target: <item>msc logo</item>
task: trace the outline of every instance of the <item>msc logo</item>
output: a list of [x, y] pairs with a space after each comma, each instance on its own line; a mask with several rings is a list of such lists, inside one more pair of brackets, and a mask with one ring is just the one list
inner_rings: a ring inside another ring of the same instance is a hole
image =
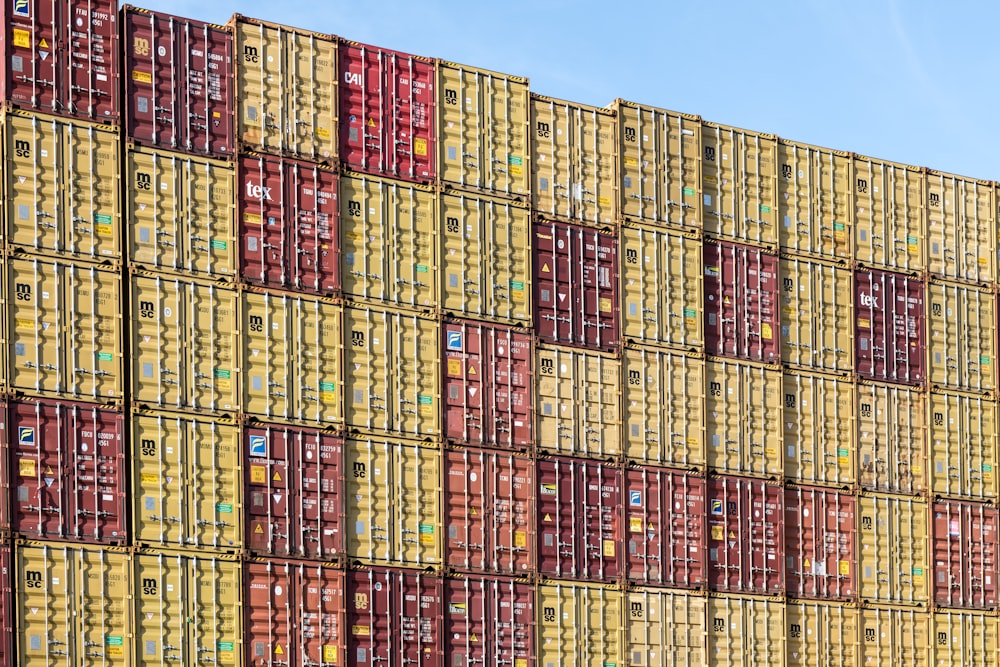
[[18, 432], [18, 443], [26, 445], [35, 445], [35, 429], [32, 427], [19, 427]]
[[23, 157], [27, 158], [31, 156], [31, 148], [29, 142], [22, 140], [15, 140], [14, 144], [15, 150], [15, 154], [19, 157]]
[[856, 185], [857, 191], [861, 193], [868, 193], [868, 181], [862, 178], [858, 178]]
[[789, 409], [795, 408], [796, 404], [795, 395], [790, 393], [785, 394], [785, 407]]
[[710, 383], [710, 395], [715, 396], [721, 396], [721, 383], [714, 381]]
[[263, 436], [250, 436], [249, 442], [250, 456], [267, 456], [266, 440]]
[[152, 439], [140, 439], [140, 449], [142, 456], [148, 456], [155, 457], [157, 450], [155, 441]]
[[936, 193], [929, 193], [929, 202], [931, 206], [936, 207], [940, 207], [940, 194]]
[[25, 586], [28, 588], [41, 588], [43, 584], [42, 581], [42, 574], [38, 571], [26, 571], [25, 576]]
[[31, 301], [32, 299], [31, 285], [24, 283], [16, 283], [15, 288], [16, 300], [23, 301]]
[[794, 623], [790, 625], [790, 633], [791, 637], [796, 638], [801, 637], [801, 628], [800, 624]]
[[637, 250], [629, 247], [626, 251], [626, 263], [631, 264], [638, 264], [638, 255]]
[[711, 513], [714, 515], [721, 516], [724, 514], [723, 507], [723, 501], [720, 499], [716, 500], [711, 500]]
[[793, 174], [792, 167], [788, 164], [782, 164], [781, 166], [782, 176], [787, 179], [791, 179]]
[[716, 151], [714, 147], [710, 146], [704, 146], [704, 159], [710, 161], [714, 162], [715, 160]]
[[13, 15], [21, 17], [30, 17], [30, 4], [29, 0], [13, 0]]
[[872, 404], [868, 403], [862, 403], [860, 406], [860, 410], [862, 417], [869, 418], [872, 416]]
[[543, 122], [539, 121], [536, 125], [536, 132], [539, 137], [547, 138], [551, 136], [550, 124]]
[[364, 462], [355, 462], [353, 465], [353, 474], [354, 478], [366, 478], [367, 474], [366, 465]]
[[713, 617], [713, 628], [715, 632], [725, 632], [725, 623], [723, 618], [719, 617]]
[[540, 360], [540, 374], [550, 375], [554, 374], [554, 361], [549, 358], [544, 358]]
[[446, 230], [450, 233], [456, 233], [460, 232], [460, 225], [459, 221], [457, 217], [446, 217]]
[[352, 331], [351, 336], [352, 346], [357, 347], [365, 347], [365, 333], [362, 331]]
[[250, 63], [259, 63], [259, 53], [257, 48], [249, 45], [244, 45], [244, 61]]
[[941, 426], [944, 424], [944, 420], [943, 413], [939, 412], [935, 412], [933, 415], [933, 422], [935, 426]]
[[158, 583], [155, 579], [151, 578], [143, 578], [141, 583], [142, 587], [142, 593], [145, 595], [157, 595], [158, 591]]
[[457, 91], [453, 89], [445, 89], [444, 98], [445, 96], [445, 103], [449, 105], [458, 105], [458, 98]]
[[249, 315], [249, 327], [250, 331], [255, 332], [261, 332], [264, 330], [263, 323], [263, 317], [255, 315]]
[[876, 642], [876, 632], [874, 628], [865, 628], [865, 642]]
[[543, 607], [543, 618], [545, 622], [555, 622], [556, 618], [555, 607]]
[[135, 187], [140, 190], [144, 190], [148, 191], [151, 190], [151, 176], [145, 173], [137, 172], [136, 175], [136, 180]]
[[948, 644], [948, 637], [946, 632], [937, 632], [937, 645], [944, 646]]
[[446, 346], [448, 350], [457, 351], [461, 352], [463, 350], [462, 333], [458, 331], [449, 331], [447, 334], [447, 341]]
[[628, 126], [624, 128], [624, 137], [625, 141], [633, 143], [637, 141], [637, 133], [636, 128]]
[[794, 280], [790, 278], [785, 277], [782, 282], [784, 290], [788, 293], [794, 289]]
[[631, 386], [637, 386], [641, 385], [641, 374], [639, 370], [628, 370], [628, 384]]
[[643, 614], [643, 606], [641, 602], [630, 602], [630, 616], [633, 618], [642, 618]]
[[140, 56], [146, 56], [150, 55], [150, 43], [148, 39], [140, 37], [134, 37], [133, 45], [134, 53]]
[[361, 206], [359, 202], [351, 200], [352, 201], [348, 201], [348, 212], [350, 216], [357, 217], [361, 217]]
[[139, 306], [140, 317], [145, 318], [151, 318], [155, 317], [155, 307], [153, 301], [140, 301]]
[[364, 593], [355, 593], [354, 600], [355, 608], [361, 610], [368, 609], [368, 595]]

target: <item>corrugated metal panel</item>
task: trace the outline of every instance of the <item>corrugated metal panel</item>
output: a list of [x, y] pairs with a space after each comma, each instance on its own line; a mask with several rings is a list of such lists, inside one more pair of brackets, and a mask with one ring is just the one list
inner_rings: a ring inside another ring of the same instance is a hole
[[5, 539], [0, 545], [0, 664], [12, 664], [15, 656], [13, 641], [15, 634], [12, 629], [16, 618], [13, 611], [12, 600], [13, 596], [12, 587], [12, 552], [10, 539]]
[[784, 526], [785, 514], [783, 488], [778, 484], [746, 478], [722, 476], [709, 478], [706, 491], [708, 511], [708, 583], [713, 590], [748, 593], [777, 594], [785, 591], [785, 541]]
[[932, 281], [926, 286], [929, 375], [932, 386], [984, 392], [991, 392], [996, 389], [997, 331], [997, 298], [993, 288], [974, 288], [952, 283]]
[[706, 642], [707, 598], [703, 595], [658, 588], [639, 587], [626, 592], [625, 643], [627, 664], [633, 667], [654, 667], [668, 665], [679, 667], [697, 667], [710, 664], [706, 655]]
[[928, 268], [935, 275], [946, 278], [984, 283], [996, 280], [997, 245], [996, 238], [997, 219], [992, 182], [976, 180], [932, 170], [927, 171], [927, 234]]
[[708, 622], [708, 664], [718, 667], [784, 667], [786, 663], [785, 606], [782, 600], [762, 597], [713, 595], [709, 597], [707, 610]]
[[997, 403], [990, 398], [947, 392], [934, 391], [928, 397], [930, 450], [931, 463], [930, 467], [931, 489], [935, 494], [984, 501], [995, 501], [998, 496], [997, 478], [998, 454], [997, 430], [998, 426]]
[[994, 505], [949, 501], [941, 501], [932, 503], [931, 544], [931, 555], [934, 569], [933, 588], [935, 605], [946, 607], [995, 609], [998, 597], [997, 573], [1000, 562], [997, 540], [1000, 529], [1000, 515]]
[[998, 618], [993, 614], [966, 612], [939, 611], [933, 615], [932, 625], [934, 638], [933, 657], [933, 665], [973, 665], [985, 667], [996, 667], [998, 663]]
[[445, 594], [443, 639], [444, 643], [444, 665], [508, 665], [512, 667], [536, 667], [534, 585], [518, 579], [473, 576], [468, 575], [460, 578], [452, 577], [444, 581]]
[[536, 595], [538, 651], [537, 661], [538, 667], [558, 667], [565, 665], [616, 667], [624, 664], [624, 633], [622, 615], [623, 595], [617, 587], [608, 585], [573, 583], [547, 580], [537, 586]]
[[801, 372], [785, 372], [783, 376], [784, 474], [786, 479], [800, 483], [846, 488], [853, 486], [856, 480], [857, 437], [858, 433], [856, 388], [853, 381], [841, 378]]
[[785, 489], [785, 545], [787, 592], [790, 596], [852, 601], [857, 594], [856, 547], [856, 496], [831, 490], [798, 486]]
[[925, 395], [912, 387], [867, 382], [857, 383], [858, 405], [858, 445], [859, 484], [865, 489], [883, 492], [917, 494], [927, 490], [928, 445]]
[[924, 328], [925, 320], [925, 282], [892, 272], [859, 270], [855, 272], [855, 320], [856, 370], [859, 375], [869, 379], [918, 385], [926, 380], [926, 354], [927, 340]]
[[904, 665], [908, 667], [928, 667], [932, 665], [929, 654], [931, 645], [930, 626], [931, 616], [923, 611], [885, 607], [870, 606], [859, 610], [860, 632], [860, 646], [859, 665]]
[[879, 603], [893, 603], [926, 605], [929, 598], [929, 544], [930, 521], [927, 502], [919, 499], [878, 494], [866, 494], [858, 496], [857, 505], [859, 543], [860, 597], [864, 600]]
[[903, 272], [919, 272], [926, 267], [925, 229], [927, 229], [925, 208], [927, 179], [921, 168], [855, 155], [854, 159], [855, 195], [855, 259], [867, 266], [880, 266]]
[[862, 667], [859, 657], [858, 636], [858, 609], [852, 605], [811, 601], [789, 601], [786, 610], [787, 632], [787, 667]]
[[793, 258], [782, 258], [779, 262], [779, 272], [781, 279], [781, 357], [783, 362], [811, 370], [849, 373], [854, 370], [853, 318], [854, 293], [852, 272], [848, 269], [823, 262]]

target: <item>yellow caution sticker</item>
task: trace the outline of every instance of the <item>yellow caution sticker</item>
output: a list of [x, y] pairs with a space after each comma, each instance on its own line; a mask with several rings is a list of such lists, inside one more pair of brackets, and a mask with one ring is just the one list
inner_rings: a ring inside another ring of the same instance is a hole
[[324, 139], [328, 139], [330, 136], [330, 129], [323, 127], [316, 127], [316, 134], [318, 138]]
[[475, 507], [473, 506], [471, 507], [470, 508], [470, 516], [478, 516], [478, 513]]
[[39, 47], [43, 49], [47, 49], [49, 45], [47, 41], [43, 38], [39, 40]]
[[370, 636], [370, 630], [369, 626], [355, 625], [352, 628], [352, 635], [357, 636]]
[[447, 371], [449, 375], [461, 375], [461, 371], [462, 367], [461, 361], [456, 359], [449, 359], [448, 362]]
[[12, 40], [15, 47], [27, 48], [31, 48], [30, 32], [24, 30], [16, 29], [13, 32], [13, 36]]
[[768, 340], [773, 340], [773, 334], [771, 324], [765, 322], [761, 324], [761, 335], [763, 339]]
[[598, 200], [598, 204], [601, 206], [610, 206], [611, 202], [610, 198], [606, 197], [599, 197]]
[[141, 476], [141, 480], [143, 484], [159, 484], [159, 478], [156, 474], [144, 473]]
[[546, 513], [543, 518], [543, 521], [547, 522], [551, 522], [552, 520], [550, 514]]
[[547, 263], [543, 263], [541, 270], [542, 273], [549, 273], [552, 271]]
[[724, 528], [721, 526], [712, 526], [711, 535], [712, 540], [721, 541], [724, 539]]
[[421, 156], [427, 156], [427, 140], [422, 138], [414, 138], [414, 154]]
[[629, 528], [630, 532], [635, 533], [643, 533], [643, 526], [641, 517], [631, 517], [629, 521]]
[[256, 523], [254, 530], [254, 534], [263, 534], [263, 530], [262, 525], [258, 523], [257, 525]]
[[838, 571], [841, 576], [848, 576], [850, 573], [850, 562], [846, 560], [840, 560], [838, 564]]
[[857, 325], [859, 328], [870, 329], [870, 320], [863, 318], [859, 318], [857, 321]]
[[476, 634], [471, 634], [470, 637], [470, 642], [478, 642], [478, 639]]
[[245, 224], [251, 224], [258, 225], [262, 224], [260, 215], [256, 214], [248, 213], [243, 214], [243, 220]]
[[40, 328], [36, 326], [34, 321], [28, 319], [18, 318], [16, 321], [16, 328], [20, 329], [24, 329], [35, 330]]
[[509, 169], [511, 175], [517, 177], [523, 176], [523, 168], [520, 166], [511, 166]]
[[602, 540], [602, 550], [603, 556], [608, 557], [615, 557], [615, 540]]
[[337, 662], [337, 646], [333, 645], [323, 645], [323, 662]]
[[274, 654], [277, 655], [284, 655], [284, 651], [279, 643], [275, 647]]
[[514, 547], [526, 547], [527, 540], [525, 531], [515, 531], [514, 536]]
[[19, 472], [21, 476], [34, 476], [36, 469], [36, 462], [32, 459], [21, 459], [19, 462]]
[[611, 300], [607, 298], [600, 298], [599, 301], [599, 308], [600, 312], [605, 313], [611, 313], [612, 307]]
[[266, 483], [266, 470], [264, 466], [252, 465], [250, 468], [250, 479], [251, 483]]
[[122, 646], [107, 646], [105, 649], [109, 657], [121, 658], [124, 657], [124, 650]]
[[474, 376], [478, 374], [474, 366], [470, 365], [468, 369], [468, 375], [470, 376]]
[[132, 80], [142, 83], [152, 83], [152, 76], [150, 73], [138, 71], [132, 71]]
[[282, 477], [278, 471], [275, 471], [275, 472], [272, 477], [272, 481], [282, 481]]
[[624, 165], [633, 167], [638, 166], [639, 162], [637, 158], [633, 157], [626, 157], [624, 160]]

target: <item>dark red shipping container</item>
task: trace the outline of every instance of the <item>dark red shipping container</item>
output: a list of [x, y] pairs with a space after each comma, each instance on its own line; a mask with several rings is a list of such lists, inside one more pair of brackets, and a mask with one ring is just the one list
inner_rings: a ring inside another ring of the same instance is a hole
[[552, 457], [537, 460], [536, 476], [539, 490], [537, 501], [538, 533], [538, 571], [561, 578], [609, 580], [619, 576], [623, 570], [621, 509], [622, 501], [622, 472], [616, 465], [564, 457]]
[[703, 250], [704, 274], [704, 316], [707, 353], [761, 362], [775, 362], [780, 360], [780, 313], [778, 272], [779, 256], [766, 253], [757, 248], [719, 241], [705, 243]]
[[353, 168], [384, 176], [422, 182], [432, 182], [436, 174], [436, 120], [435, 65], [434, 60], [340, 39], [338, 46], [339, 72], [340, 157], [342, 161]]
[[295, 427], [255, 424], [244, 426], [243, 433], [247, 461], [245, 466], [247, 483], [245, 496], [247, 544], [251, 551], [264, 555], [325, 559], [330, 559], [343, 554], [344, 489], [343, 470], [343, 438], [323, 431]]
[[250, 667], [269, 667], [280, 665], [287, 667], [338, 666], [346, 665], [345, 652], [345, 619], [344, 572], [327, 564], [279, 560], [247, 560], [244, 564], [244, 608], [246, 664]]
[[12, 602], [12, 575], [11, 540], [5, 536], [0, 542], [0, 665], [11, 665], [15, 664], [12, 645], [14, 620]]
[[713, 591], [773, 594], [783, 593], [785, 584], [783, 542], [784, 499], [782, 486], [776, 483], [737, 477], [721, 476], [708, 479], [709, 585]]
[[646, 467], [633, 467], [625, 470], [625, 488], [627, 500], [625, 508], [627, 575], [630, 581], [643, 584], [691, 588], [701, 588], [707, 584], [705, 478], [676, 471]]
[[797, 597], [851, 600], [857, 595], [856, 542], [856, 501], [855, 496], [827, 489], [807, 487], [790, 487], [785, 490], [785, 521], [784, 526], [786, 569], [786, 594]]
[[618, 347], [620, 338], [620, 307], [618, 291], [618, 244], [617, 235], [566, 223], [541, 221], [535, 224], [535, 256], [534, 267], [535, 289], [535, 327], [540, 339], [549, 342], [613, 351]]
[[857, 372], [865, 378], [910, 384], [922, 384], [925, 378], [925, 286], [922, 281], [900, 274], [881, 271], [858, 270], [855, 274], [855, 331]]
[[341, 289], [340, 264], [338, 174], [330, 168], [307, 162], [259, 154], [241, 155], [238, 161], [238, 216], [241, 241], [241, 274], [246, 281], [256, 285], [336, 296]]
[[506, 665], [512, 667], [535, 667], [535, 646], [534, 585], [526, 581], [507, 577], [466, 576], [448, 578], [445, 582], [445, 615], [444, 619], [445, 665]]
[[504, 326], [459, 320], [445, 323], [445, 403], [446, 437], [463, 444], [490, 445], [506, 448], [527, 449], [532, 443], [533, 401], [532, 368], [533, 338], [531, 334]]
[[1, 80], [3, 98], [23, 108], [99, 122], [117, 122], [120, 116], [119, 101], [119, 69], [117, 0], [7, 0], [0, 5], [0, 17], [3, 21], [0, 40], [2, 44], [4, 75]]
[[230, 29], [194, 20], [125, 5], [123, 9], [125, 95], [124, 106], [126, 136], [140, 143], [158, 148], [228, 158], [234, 151], [233, 35]]
[[977, 503], [950, 501], [940, 501], [932, 504], [931, 551], [934, 571], [933, 594], [935, 603], [943, 607], [993, 609], [997, 606], [998, 542], [1000, 535], [1000, 520], [997, 507]]
[[79, 541], [112, 545], [125, 544], [127, 540], [126, 505], [126, 469], [123, 437], [124, 419], [121, 411], [95, 405], [65, 401], [34, 399], [9, 403], [7, 427], [12, 466], [15, 475], [11, 526], [20, 536], [34, 539]]

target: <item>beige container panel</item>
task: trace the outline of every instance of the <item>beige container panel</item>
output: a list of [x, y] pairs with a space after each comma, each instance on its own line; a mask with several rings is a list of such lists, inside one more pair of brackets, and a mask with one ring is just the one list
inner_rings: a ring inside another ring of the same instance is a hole
[[623, 216], [631, 220], [675, 225], [697, 229], [702, 229], [701, 119], [696, 116], [673, 112], [619, 100], [615, 106], [618, 114], [621, 187], [621, 211]]
[[700, 239], [648, 226], [624, 225], [619, 232], [623, 258], [621, 286], [622, 298], [622, 325], [624, 336], [631, 341], [642, 344], [663, 344], [697, 350], [704, 349], [703, 312], [703, 245]]
[[781, 280], [781, 359], [789, 364], [811, 370], [841, 372], [852, 372], [854, 368], [854, 312], [853, 308], [854, 276], [849, 269], [824, 263], [794, 258], [783, 258], [778, 261]]
[[559, 454], [578, 456], [612, 457], [621, 454], [620, 426], [621, 384], [621, 363], [611, 355], [584, 351], [577, 348], [546, 346], [537, 346], [537, 389], [536, 410], [538, 417], [538, 447]]
[[705, 463], [705, 363], [703, 359], [679, 353], [647, 348], [625, 348], [623, 355], [623, 366], [625, 414], [625, 454], [631, 460], [645, 464], [675, 466], [702, 469]]
[[234, 225], [235, 190], [237, 186], [235, 164], [137, 146], [128, 151], [128, 173], [129, 185], [126, 189], [127, 229], [130, 261], [149, 269], [160, 271], [178, 271], [215, 276], [235, 278], [237, 270], [237, 247]]
[[800, 143], [778, 139], [778, 187], [779, 239], [782, 250], [832, 259], [853, 259], [854, 216], [852, 160], [849, 154]]
[[865, 494], [858, 497], [858, 521], [860, 561], [860, 595], [863, 600], [881, 603], [926, 604], [929, 596], [928, 587], [928, 532], [930, 520], [927, 502], [910, 497]]
[[626, 635], [626, 658], [630, 667], [657, 667], [664, 665], [679, 667], [702, 667], [710, 663], [706, 659], [706, 639], [707, 599], [704, 595], [672, 590], [642, 587], [627, 592], [625, 625]]
[[915, 388], [889, 384], [859, 383], [857, 387], [858, 401], [858, 458], [859, 484], [866, 489], [885, 492], [915, 494], [927, 489], [927, 464], [928, 452], [926, 406], [923, 394]]
[[383, 309], [347, 306], [344, 311], [345, 369], [345, 422], [350, 426], [371, 430], [388, 431], [392, 422], [391, 406], [393, 402], [390, 384], [394, 378], [391, 351], [389, 347], [392, 324], [392, 315]]
[[607, 667], [624, 664], [622, 614], [622, 594], [616, 587], [569, 583], [540, 583], [536, 590], [536, 606], [538, 621], [536, 632], [538, 650], [537, 667], [572, 665], [582, 667]]
[[900, 271], [921, 271], [926, 267], [925, 246], [926, 224], [924, 208], [926, 177], [916, 168], [855, 155], [854, 162], [856, 226], [855, 233], [855, 258], [866, 265], [887, 267]]
[[18, 647], [16, 665], [46, 665], [72, 667], [127, 667], [133, 664], [132, 653], [134, 637], [132, 606], [132, 557], [128, 550], [111, 547], [81, 547], [55, 543], [26, 542], [16, 547], [16, 570], [14, 616], [15, 635]]
[[996, 402], [990, 398], [945, 392], [934, 392], [929, 395], [930, 424], [931, 489], [936, 494], [995, 503], [998, 497], [996, 470], [998, 463], [998, 448], [997, 431], [998, 419]]
[[612, 224], [617, 220], [616, 133], [616, 115], [611, 111], [532, 94], [530, 103], [532, 124], [530, 132], [532, 152], [532, 208], [542, 215], [596, 225]]
[[788, 653], [787, 667], [863, 667], [858, 655], [858, 611], [856, 606], [807, 601], [789, 601], [786, 610]]
[[421, 308], [435, 308], [439, 303], [438, 286], [439, 281], [437, 199], [431, 188], [410, 183], [357, 174], [341, 176], [340, 184], [343, 272], [343, 293], [353, 297]]
[[15, 246], [35, 252], [53, 252], [94, 260], [115, 260], [121, 258], [121, 213], [119, 136], [117, 128], [9, 109], [6, 113], [5, 132], [6, 240]]
[[531, 325], [532, 317], [532, 260], [530, 210], [521, 204], [494, 198], [456, 194], [440, 195], [443, 225], [442, 244], [442, 292], [441, 303], [444, 310], [463, 317], [472, 317], [507, 323]]
[[766, 665], [770, 667], [782, 667], [786, 664], [785, 603], [773, 599], [718, 595], [710, 597], [708, 603], [707, 633], [708, 641], [708, 664], [718, 667], [754, 667]]
[[927, 287], [927, 315], [930, 379], [933, 386], [976, 391], [993, 391], [996, 387], [997, 328], [996, 295], [991, 288], [977, 288], [952, 283], [930, 282]]
[[[910, 667], [930, 667], [930, 615], [922, 610], [870, 607], [859, 610], [860, 627], [860, 665], [867, 665]], [[942, 663], [950, 667], [951, 663]]]
[[927, 173], [927, 237], [928, 269], [938, 276], [952, 279], [985, 282], [996, 281], [997, 233], [993, 187], [991, 183], [933, 171]]
[[986, 667], [998, 667], [998, 620], [995, 615], [973, 612], [941, 610], [933, 614], [933, 664], [950, 666], [971, 665]]
[[439, 115], [440, 177], [443, 182], [515, 196], [529, 195], [530, 149], [528, 144], [529, 110], [528, 81], [523, 78], [439, 60], [437, 67], [439, 97], [437, 107]]
[[855, 387], [852, 381], [827, 376], [803, 373], [785, 372], [783, 381], [785, 477], [798, 483], [843, 487], [853, 486], [856, 478], [855, 441], [857, 432]]
[[706, 453], [708, 466], [722, 472], [770, 476], [781, 476], [783, 471], [782, 438], [782, 372], [778, 369], [715, 358], [706, 362]]

